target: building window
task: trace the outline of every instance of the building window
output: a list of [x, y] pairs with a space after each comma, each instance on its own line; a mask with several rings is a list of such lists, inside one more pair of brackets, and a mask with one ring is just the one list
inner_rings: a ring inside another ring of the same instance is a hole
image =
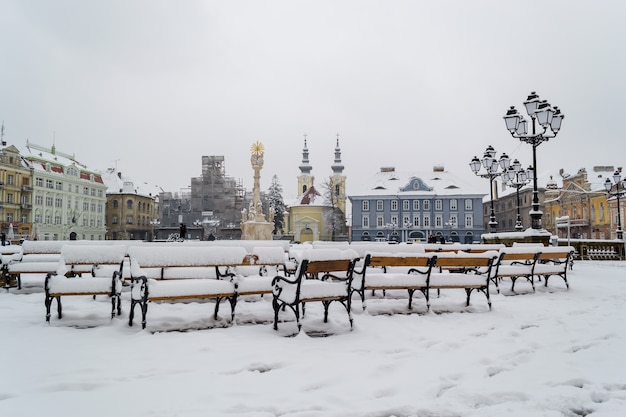
[[118, 224], [118, 219], [117, 215], [113, 215], [115, 216], [112, 216], [112, 224]]
[[96, 210], [96, 205], [95, 203], [91, 203], [90, 206], [90, 210], [91, 212], [95, 212]]
[[117, 209], [118, 207], [118, 200], [113, 200], [113, 208]]
[[47, 178], [45, 182], [46, 184], [46, 188], [52, 189], [54, 188], [54, 184], [52, 180], [48, 179]]
[[129, 224], [133, 224], [133, 217], [131, 216], [127, 216], [126, 219], [126, 223]]
[[409, 211], [410, 209], [410, 200], [403, 200], [403, 210], [405, 211]]
[[418, 200], [413, 200], [413, 210], [415, 211], [419, 211], [420, 209], [420, 201]]
[[13, 185], [14, 183], [14, 175], [12, 174], [8, 174], [7, 179], [8, 186], [9, 185]]
[[430, 217], [429, 215], [425, 215], [423, 218], [423, 225], [425, 228], [429, 228], [430, 226]]
[[419, 215], [417, 215], [413, 217], [413, 226], [416, 227], [420, 227], [420, 219]]
[[53, 198], [51, 197], [47, 197], [45, 198], [46, 206], [52, 206], [53, 204]]
[[468, 228], [472, 228], [473, 226], [473, 216], [470, 214], [466, 214], [465, 217], [465, 227]]
[[127, 207], [128, 209], [132, 209], [133, 207], [133, 201], [129, 199], [128, 201], [127, 199]]
[[369, 220], [369, 216], [367, 215], [363, 215], [362, 218], [362, 227], [364, 228], [368, 228], [370, 227]]
[[384, 207], [383, 206], [383, 200], [377, 200], [376, 205], [377, 206], [376, 209], [378, 211], [383, 211]]
[[362, 203], [362, 211], [369, 211], [369, 200], [363, 200]]
[[55, 207], [62, 207], [62, 198], [56, 198], [55, 201]]
[[101, 198], [103, 197], [103, 192], [102, 190], [98, 190], [98, 197]]
[[410, 216], [406, 215], [404, 216], [403, 217], [403, 222], [402, 227], [407, 227], [411, 225], [410, 218]]
[[88, 187], [84, 187], [83, 190], [83, 194], [85, 195], [89, 195], [89, 189]]
[[454, 228], [458, 227], [458, 219], [456, 214], [451, 214], [449, 220], [448, 225], [450, 228]]
[[41, 218], [42, 220], [41, 214], [35, 214], [34, 218], [34, 222], [37, 223], [41, 223]]
[[425, 211], [429, 211], [430, 209], [430, 200], [424, 200], [423, 205], [423, 210]]
[[35, 179], [35, 185], [39, 187], [43, 187], [43, 179], [38, 177], [38, 178]]
[[438, 199], [436, 199], [435, 202], [435, 210], [440, 211], [444, 208], [443, 207], [442, 200]]
[[472, 200], [470, 199], [465, 199], [465, 210], [472, 210]]
[[6, 214], [6, 221], [10, 223], [13, 222], [13, 214], [14, 213], [10, 212]]
[[63, 190], [63, 186], [62, 182], [56, 182], [56, 184], [55, 185], [57, 190]]
[[43, 197], [40, 195], [36, 195], [35, 198], [35, 204], [38, 205], [43, 205]]
[[604, 222], [605, 220], [605, 211], [604, 204], [602, 203], [600, 203], [600, 222]]
[[391, 215], [391, 224], [393, 224], [395, 226], [399, 225], [398, 224], [398, 217], [397, 215], [393, 215], [392, 217]]
[[377, 227], [379, 228], [384, 226], [384, 217], [382, 215], [378, 215], [380, 216], [377, 216]]
[[59, 215], [55, 216], [55, 222], [53, 222], [57, 225], [59, 225], [63, 222], [61, 222], [61, 217], [62, 216]]
[[14, 199], [14, 197], [13, 193], [7, 193], [7, 203], [13, 203]]
[[96, 190], [92, 188], [90, 190], [90, 195], [94, 197], [95, 197], [96, 193], [95, 192]]
[[97, 211], [98, 213], [102, 213], [103, 211], [103, 206], [102, 204], [98, 204], [97, 207]]
[[435, 227], [440, 228], [443, 226], [443, 222], [442, 215], [438, 214], [435, 217]]
[[85, 202], [83, 204], [83, 211], [88, 211], [89, 209], [89, 203]]
[[45, 217], [45, 223], [47, 224], [51, 224], [52, 220], [52, 218], [50, 214], [46, 214]]
[[454, 211], [457, 210], [457, 200], [455, 199], [451, 199], [450, 202], [450, 210]]
[[397, 211], [398, 209], [398, 201], [396, 200], [391, 200], [391, 210], [393, 211]]

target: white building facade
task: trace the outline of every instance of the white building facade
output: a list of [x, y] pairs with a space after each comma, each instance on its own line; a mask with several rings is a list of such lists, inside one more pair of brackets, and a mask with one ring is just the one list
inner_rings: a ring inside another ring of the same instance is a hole
[[26, 150], [23, 154], [24, 159], [31, 165], [33, 182], [32, 205], [33, 238], [41, 240], [104, 240], [106, 231], [105, 223], [106, 187], [99, 173], [88, 170], [86, 166], [76, 161], [74, 156], [56, 151], [55, 147], [47, 148], [27, 142]]

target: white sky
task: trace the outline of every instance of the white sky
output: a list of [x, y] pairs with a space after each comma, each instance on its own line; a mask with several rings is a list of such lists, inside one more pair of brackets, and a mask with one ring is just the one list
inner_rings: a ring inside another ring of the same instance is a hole
[[[212, 319], [213, 303], [152, 303], [148, 310], [148, 327], [128, 326], [129, 295], [127, 287], [122, 296], [122, 315], [110, 321], [110, 302], [107, 297], [63, 297], [63, 319], [57, 319], [54, 305], [50, 324], [46, 325], [42, 276], [25, 276], [23, 290], [0, 291], [0, 358], [0, 415], [28, 417], [195, 416], [271, 417], [454, 416], [474, 417], [623, 416], [626, 412], [626, 339], [623, 319], [626, 314], [624, 261], [577, 261], [569, 275], [569, 291], [559, 277], [551, 277], [548, 289], [539, 284], [533, 294], [529, 283], [518, 281], [514, 297], [508, 282], [503, 282], [501, 294], [492, 293], [493, 310], [489, 311], [483, 294], [473, 293], [470, 307], [466, 307], [464, 290], [443, 290], [439, 298], [432, 296], [430, 314], [420, 293], [414, 297], [414, 312], [408, 312], [406, 292], [387, 291], [387, 297], [368, 297], [365, 314], [358, 300], [353, 303], [354, 329], [350, 332], [347, 315], [341, 304], [331, 305], [328, 323], [323, 323], [321, 303], [308, 303], [301, 333], [295, 337], [286, 337], [297, 329], [290, 311], [282, 313], [278, 332], [273, 331], [271, 298], [252, 297], [237, 303], [236, 325], [230, 325], [229, 305], [222, 305], [218, 322]], [[327, 337], [313, 337], [317, 332], [331, 334]]]
[[249, 148], [256, 140], [264, 144], [266, 152], [261, 186], [266, 190], [274, 174], [278, 175], [286, 197], [296, 193], [304, 132], [308, 134], [311, 161], [318, 185], [330, 172], [338, 132], [349, 187], [384, 166], [395, 166], [401, 170], [425, 170], [438, 163], [461, 175], [473, 176], [467, 163], [490, 145], [529, 166], [532, 148], [508, 136], [502, 117], [511, 104], [519, 108], [531, 90], [561, 108], [565, 116], [560, 136], [539, 147], [538, 168], [571, 171], [595, 165], [624, 165], [625, 145], [621, 123], [626, 97], [626, 56], [621, 50], [626, 41], [626, 3], [619, 1], [530, 1], [518, 3], [495, 1], [192, 1], [178, 2], [152, 1], [4, 0], [0, 7], [0, 118], [5, 124], [5, 140], [20, 147], [28, 140], [49, 147], [55, 141], [58, 151], [73, 153], [92, 170], [117, 166], [126, 175], [175, 191], [190, 185], [190, 178], [201, 175], [201, 155], [225, 155], [227, 173], [252, 188], [253, 172], [249, 162]]

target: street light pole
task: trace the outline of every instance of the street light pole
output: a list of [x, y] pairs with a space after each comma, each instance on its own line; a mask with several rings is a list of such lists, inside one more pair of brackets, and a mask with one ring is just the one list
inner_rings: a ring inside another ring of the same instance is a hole
[[[496, 151], [490, 144], [485, 151], [483, 158], [480, 160], [475, 156], [471, 161], [469, 165], [474, 174], [483, 178], [488, 178], [490, 182], [490, 222], [489, 220], [490, 233], [496, 233], [498, 223], [496, 219], [494, 209], [493, 186], [493, 181], [509, 168], [510, 164], [510, 159], [504, 152], [499, 159], [496, 159]], [[486, 172], [485, 174], [480, 174], [481, 166], [485, 168]], [[497, 170], [502, 167], [502, 171]]]
[[505, 173], [502, 174], [502, 180], [516, 189], [516, 222], [515, 227], [516, 231], [521, 231], [523, 228], [520, 211], [520, 197], [519, 190], [530, 182], [529, 176], [532, 176], [534, 170], [532, 166], [529, 166], [525, 171], [521, 166], [521, 164], [516, 158]]
[[[623, 239], [623, 233], [621, 220], [620, 197], [626, 195], [626, 178], [622, 179], [620, 171], [615, 171], [613, 178], [615, 186], [615, 191], [613, 191], [613, 185], [608, 177], [604, 183], [607, 193], [611, 196], [615, 196], [617, 200], [618, 226], [616, 230], [616, 237], [619, 241]], [[621, 184], [621, 190], [619, 189]]]
[[[542, 229], [542, 213], [539, 207], [536, 148], [542, 143], [557, 136], [564, 116], [556, 105], [554, 108], [546, 101], [539, 100], [539, 96], [533, 91], [524, 103], [527, 112], [532, 122], [532, 133], [528, 134], [527, 130], [528, 126], [526, 120], [512, 105], [504, 117], [507, 129], [513, 137], [518, 139], [523, 142], [532, 145], [533, 159], [533, 197], [532, 208], [530, 212], [533, 229]], [[536, 124], [543, 128], [542, 132], [536, 133]], [[549, 128], [552, 133], [551, 136], [547, 134]]]

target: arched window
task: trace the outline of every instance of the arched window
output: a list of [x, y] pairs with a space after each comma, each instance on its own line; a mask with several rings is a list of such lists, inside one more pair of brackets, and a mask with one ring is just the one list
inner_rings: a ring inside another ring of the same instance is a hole
[[133, 207], [133, 202], [130, 198], [128, 201], [127, 199], [127, 207], [128, 209], [132, 209]]
[[113, 208], [118, 208], [118, 204], [119, 206], [118, 200], [113, 200]]

